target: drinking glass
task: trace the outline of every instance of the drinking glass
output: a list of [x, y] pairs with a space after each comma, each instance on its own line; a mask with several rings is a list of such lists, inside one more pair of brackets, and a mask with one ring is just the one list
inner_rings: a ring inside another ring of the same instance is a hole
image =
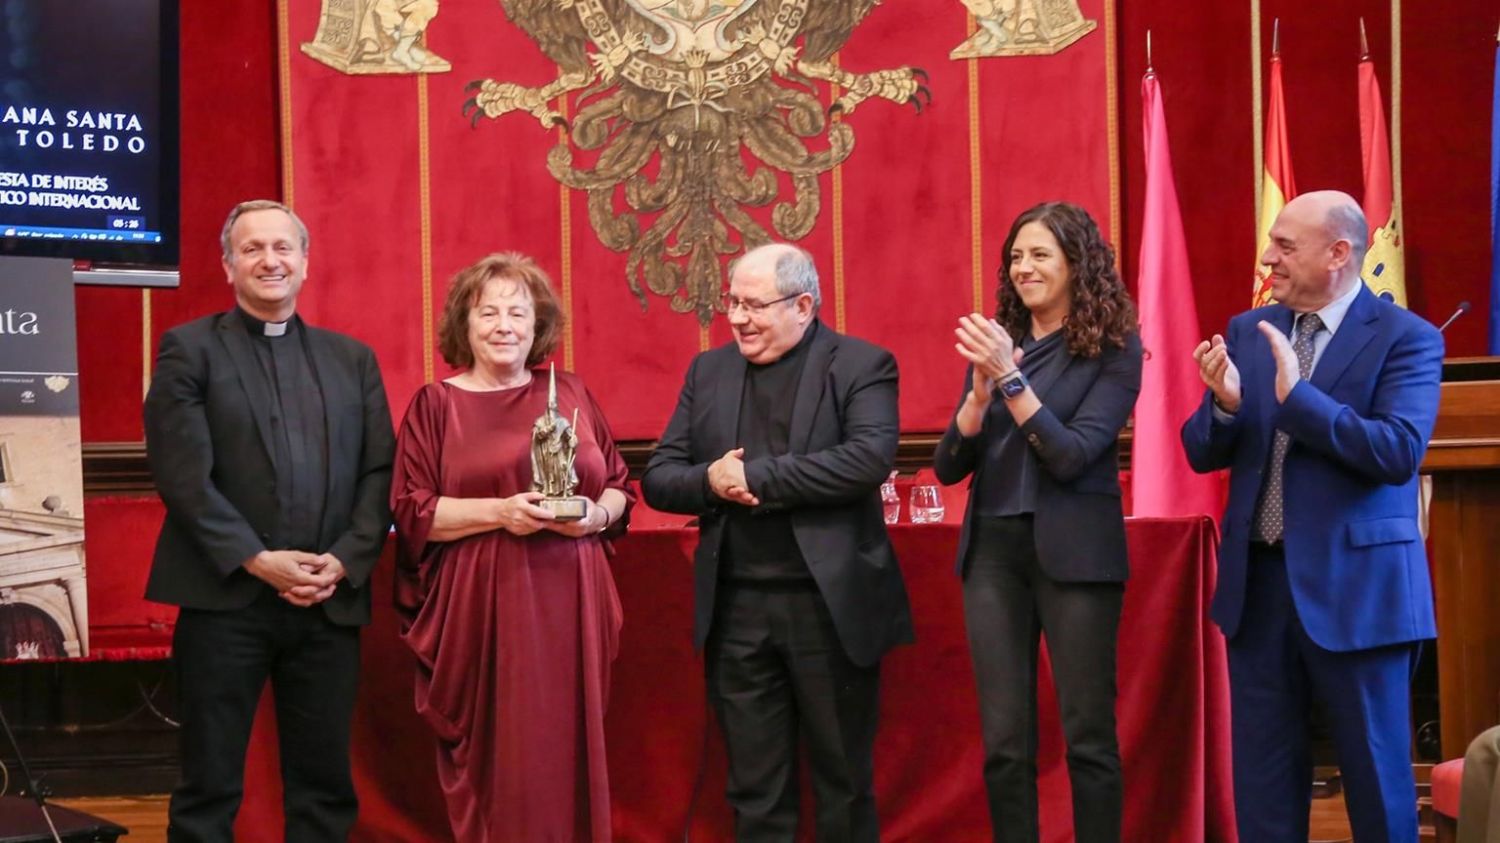
[[892, 471], [887, 479], [880, 487], [881, 497], [884, 509], [884, 520], [886, 524], [896, 524], [899, 518], [900, 502], [895, 483], [897, 472]]
[[943, 519], [945, 510], [940, 491], [936, 485], [915, 485], [912, 490], [910, 502], [910, 515], [912, 523], [940, 523]]

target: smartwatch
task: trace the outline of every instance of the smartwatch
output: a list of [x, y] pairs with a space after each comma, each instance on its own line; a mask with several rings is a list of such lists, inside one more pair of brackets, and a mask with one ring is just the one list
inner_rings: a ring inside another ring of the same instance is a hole
[[998, 385], [998, 390], [1003, 398], [1007, 400], [1013, 399], [1025, 392], [1029, 385], [1021, 369], [1017, 369], [1001, 379]]

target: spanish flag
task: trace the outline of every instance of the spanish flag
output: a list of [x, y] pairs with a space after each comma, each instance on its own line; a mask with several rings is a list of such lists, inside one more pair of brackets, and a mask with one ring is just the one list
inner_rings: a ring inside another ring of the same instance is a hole
[[1403, 307], [1407, 306], [1404, 278], [1404, 253], [1399, 223], [1399, 211], [1394, 200], [1394, 182], [1383, 102], [1373, 62], [1365, 54], [1358, 65], [1359, 108], [1364, 186], [1362, 206], [1369, 228], [1369, 248], [1363, 264], [1362, 277], [1372, 292]]
[[1252, 304], [1257, 307], [1271, 303], [1271, 288], [1268, 271], [1258, 261], [1269, 245], [1269, 230], [1287, 201], [1296, 196], [1286, 124], [1281, 68], [1278, 51], [1273, 50], [1270, 62], [1268, 103], [1266, 114], [1263, 173], [1259, 218], [1257, 228], [1257, 245], [1254, 288]]

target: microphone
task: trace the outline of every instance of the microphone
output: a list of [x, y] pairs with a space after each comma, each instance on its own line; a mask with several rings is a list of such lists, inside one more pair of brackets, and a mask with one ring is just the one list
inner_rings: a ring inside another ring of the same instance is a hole
[[1460, 302], [1457, 308], [1439, 328], [1440, 333], [1444, 332], [1446, 328], [1462, 315], [1466, 313], [1470, 310], [1471, 306], [1470, 302], [1466, 300]]

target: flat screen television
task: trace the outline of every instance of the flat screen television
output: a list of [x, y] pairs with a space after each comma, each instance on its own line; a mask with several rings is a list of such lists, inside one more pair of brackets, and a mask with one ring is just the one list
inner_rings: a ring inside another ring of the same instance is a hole
[[178, 0], [3, 0], [0, 4], [0, 255], [68, 258], [97, 266], [176, 269], [179, 257], [179, 75]]

